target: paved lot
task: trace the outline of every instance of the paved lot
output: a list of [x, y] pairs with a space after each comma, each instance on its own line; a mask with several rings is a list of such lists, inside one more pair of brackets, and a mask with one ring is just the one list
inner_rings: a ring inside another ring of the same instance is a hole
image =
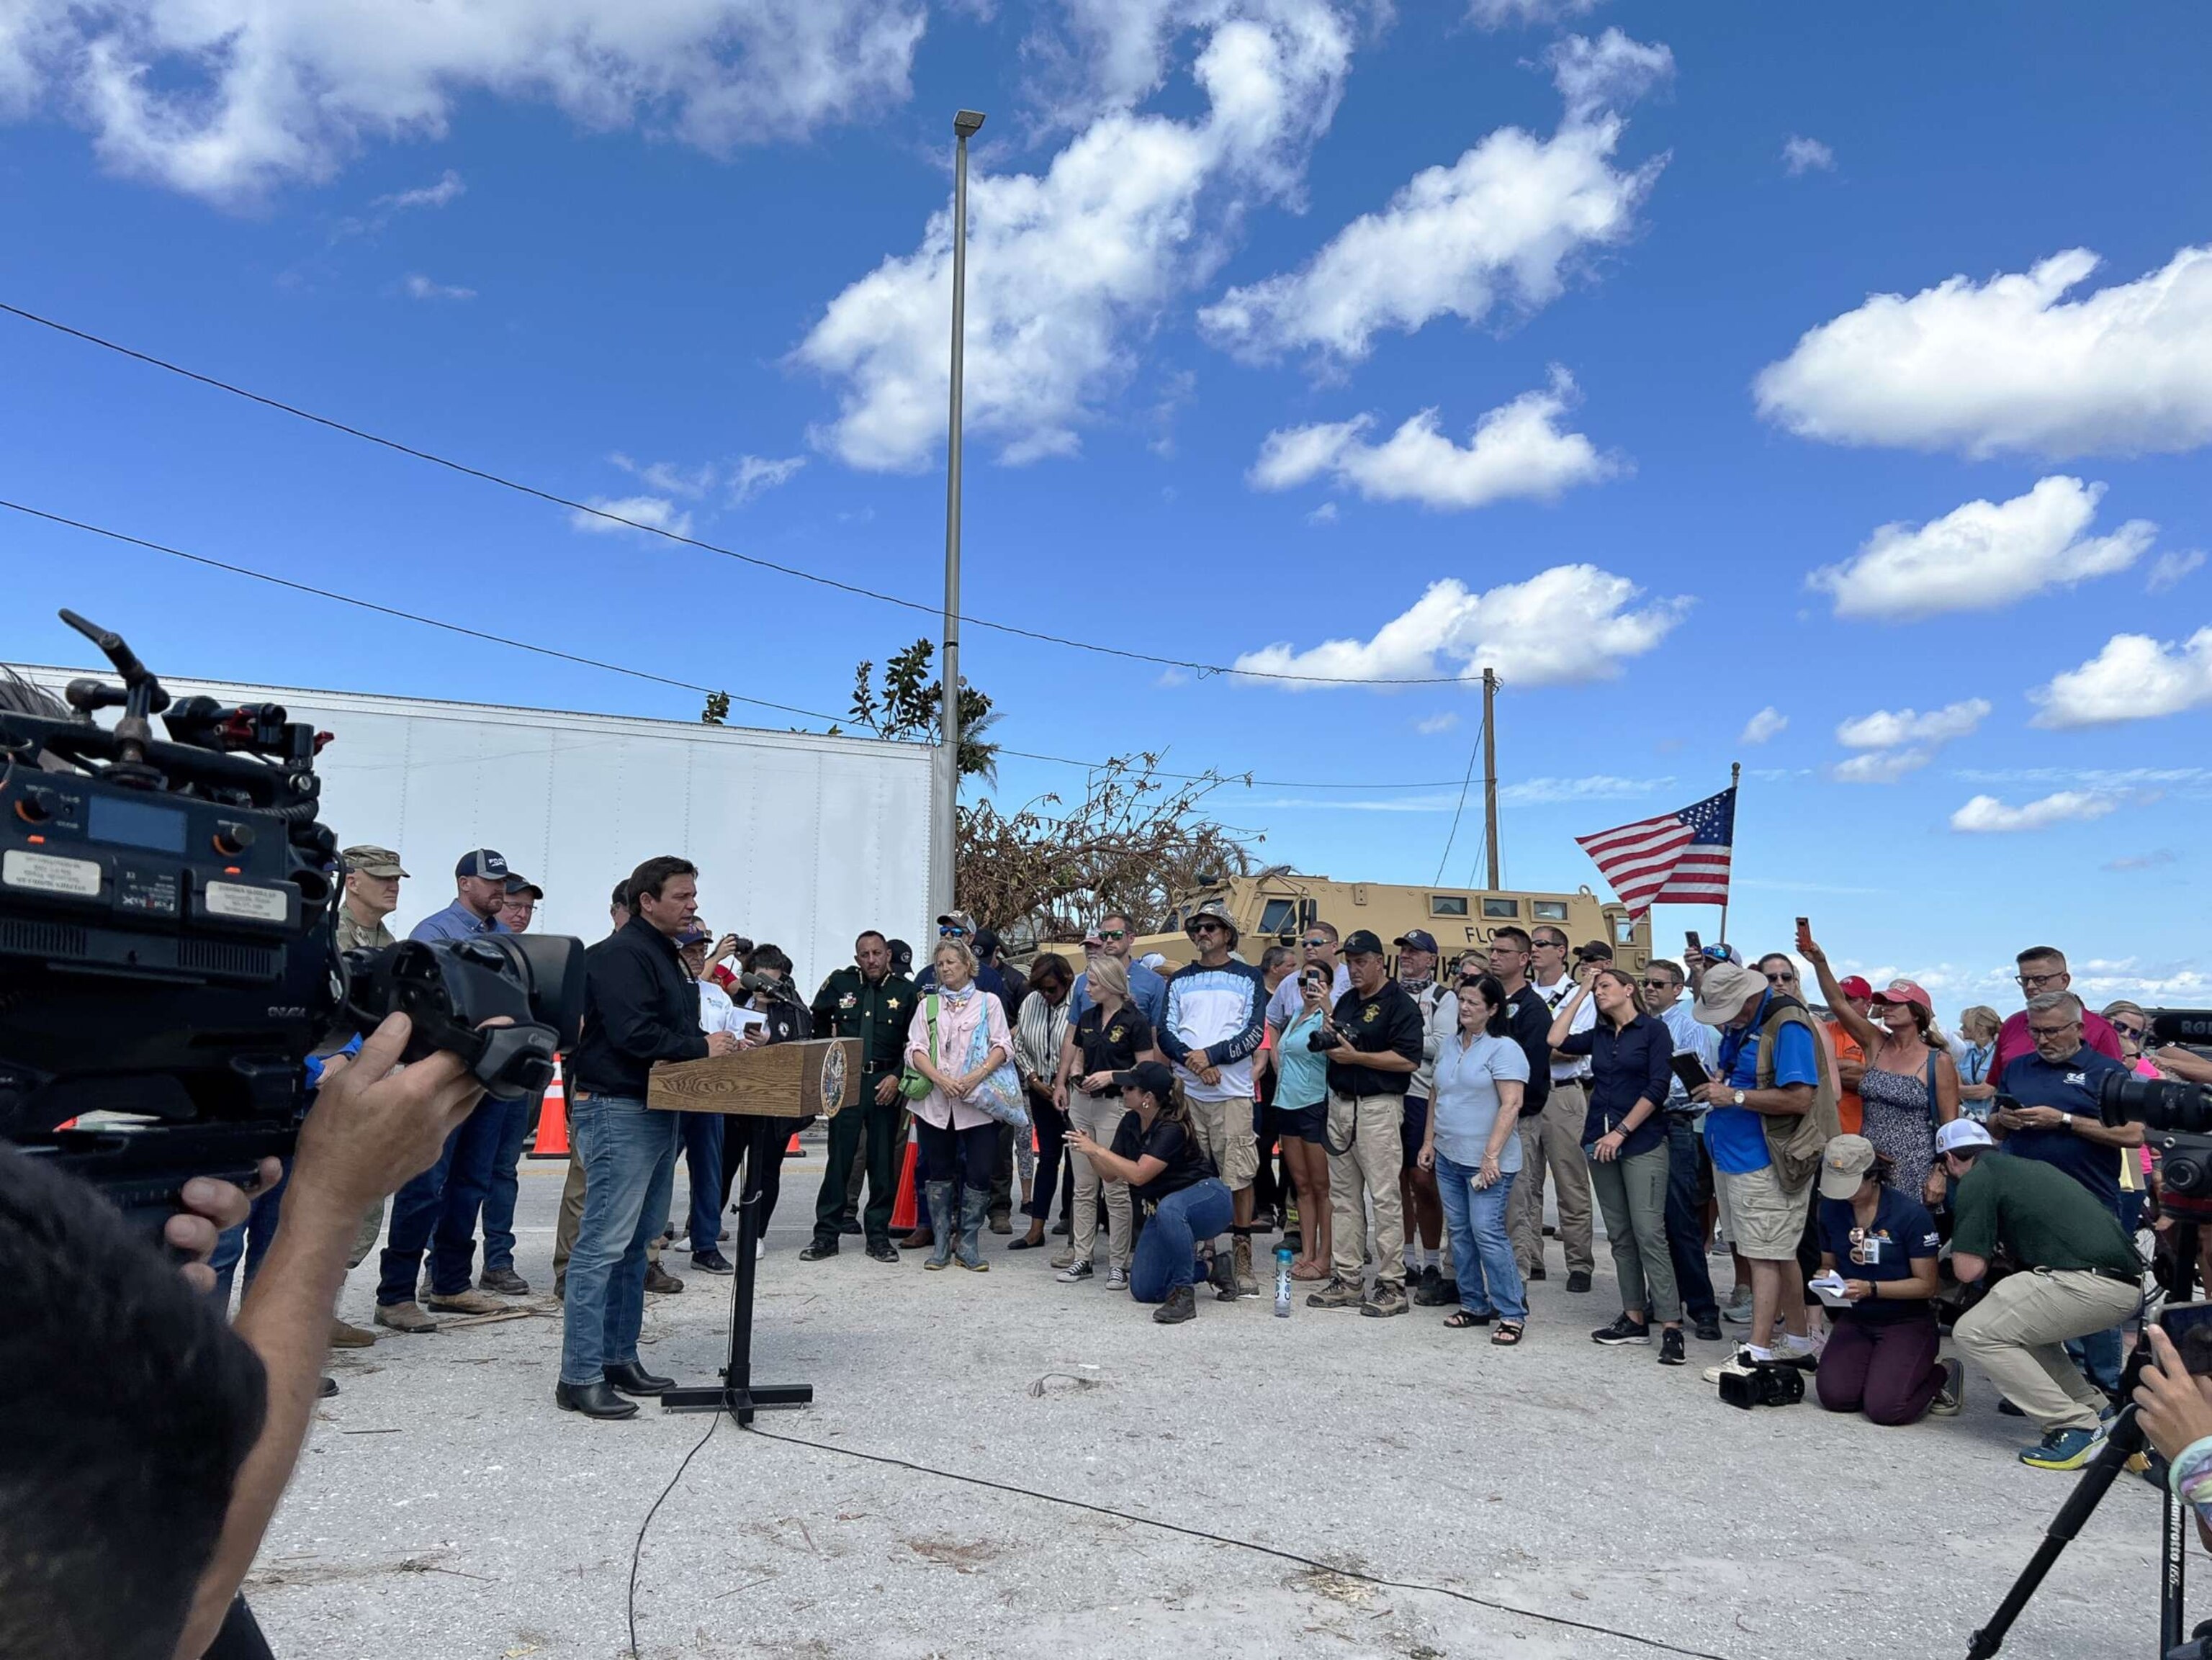
[[[1960, 1655], [2073, 1483], [2013, 1461], [2024, 1434], [1977, 1376], [1960, 1419], [1889, 1431], [1802, 1407], [1745, 1414], [1722, 1405], [1698, 1373], [1721, 1349], [1692, 1342], [1692, 1368], [1660, 1369], [1650, 1350], [1598, 1350], [1585, 1334], [1615, 1311], [1608, 1274], [1586, 1298], [1539, 1286], [1528, 1341], [1516, 1352], [1441, 1329], [1432, 1310], [1392, 1321], [1203, 1300], [1196, 1324], [1168, 1329], [1099, 1286], [1059, 1287], [1038, 1252], [1010, 1256], [988, 1234], [988, 1275], [874, 1264], [854, 1249], [820, 1266], [799, 1263], [820, 1168], [818, 1144], [789, 1166], [759, 1297], [757, 1377], [815, 1384], [817, 1406], [760, 1420], [776, 1439], [720, 1425], [652, 1523], [635, 1591], [640, 1660], [696, 1656], [1295, 1655], [1434, 1657], [1891, 1657]], [[605, 1426], [554, 1409], [559, 1310], [546, 1317], [384, 1342], [333, 1360], [344, 1392], [326, 1406], [249, 1590], [280, 1655], [362, 1659], [624, 1656], [632, 1542], [653, 1500], [713, 1420], [655, 1413]], [[2006, 1655], [2086, 1660], [2143, 1655], [2154, 1644], [2158, 1499], [2132, 1479], [2119, 1484], [2015, 1629]], [[711, 1381], [724, 1345], [728, 1282], [688, 1273], [684, 1293], [648, 1301], [646, 1361], [686, 1381]], [[546, 1291], [561, 1165], [525, 1164], [520, 1271]], [[341, 1312], [367, 1322], [374, 1280], [367, 1265], [347, 1285]], [[851, 1456], [861, 1452], [1004, 1484], [1012, 1493]], [[1139, 1518], [1269, 1548], [1281, 1555], [1175, 1533]], [[1431, 1588], [1381, 1587], [1295, 1558]]]

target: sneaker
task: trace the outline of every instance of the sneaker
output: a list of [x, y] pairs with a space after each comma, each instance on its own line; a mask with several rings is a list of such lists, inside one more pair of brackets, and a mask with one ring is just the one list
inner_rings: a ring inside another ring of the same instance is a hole
[[439, 1323], [428, 1316], [419, 1305], [411, 1300], [391, 1305], [378, 1304], [374, 1317], [374, 1324], [399, 1332], [413, 1334], [434, 1333], [440, 1330]]
[[1334, 1277], [1319, 1289], [1310, 1293], [1306, 1300], [1307, 1307], [1319, 1309], [1336, 1309], [1356, 1308], [1361, 1305], [1363, 1299], [1358, 1287], [1340, 1278]]
[[1435, 1306], [1458, 1301], [1455, 1286], [1447, 1293], [1442, 1275], [1437, 1266], [1431, 1265], [1423, 1269], [1409, 1284], [1413, 1304], [1421, 1306]]
[[1775, 1345], [1776, 1354], [1781, 1363], [1796, 1366], [1807, 1372], [1815, 1372], [1818, 1368], [1819, 1350], [1810, 1339], [1795, 1336], [1784, 1332]]
[[866, 1254], [870, 1259], [883, 1263], [896, 1264], [901, 1262], [902, 1258], [899, 1251], [890, 1241], [886, 1240], [868, 1246]]
[[530, 1293], [529, 1283], [511, 1268], [483, 1269], [479, 1277], [478, 1285], [483, 1290], [511, 1297], [527, 1296]]
[[2087, 1464], [2106, 1439], [2106, 1429], [2101, 1424], [2097, 1429], [2068, 1428], [2051, 1431], [2036, 1445], [2021, 1450], [2019, 1460], [2032, 1468], [2063, 1471], [2077, 1470]]
[[1965, 1378], [1963, 1365], [1960, 1360], [1954, 1358], [1941, 1361], [1946, 1377], [1928, 1409], [1931, 1416], [1948, 1417], [1958, 1415], [1962, 1409]]
[[1195, 1301], [1194, 1287], [1187, 1284], [1174, 1287], [1165, 1300], [1153, 1312], [1152, 1318], [1155, 1323], [1164, 1324], [1184, 1323], [1195, 1319]]
[[765, 1259], [765, 1239], [757, 1239], [756, 1251], [756, 1262]]
[[1069, 1267], [1054, 1276], [1058, 1282], [1067, 1284], [1081, 1283], [1091, 1280], [1095, 1275], [1095, 1269], [1091, 1261], [1071, 1261]]
[[684, 1282], [671, 1274], [658, 1262], [648, 1263], [644, 1287], [647, 1293], [659, 1294], [674, 1294], [684, 1290]]
[[1571, 1270], [1569, 1275], [1566, 1289], [1571, 1293], [1588, 1293], [1592, 1288], [1592, 1275], [1589, 1270]]
[[811, 1263], [824, 1259], [839, 1254], [840, 1247], [838, 1240], [833, 1238], [827, 1240], [817, 1239], [798, 1253], [799, 1261]]
[[1715, 1342], [1723, 1341], [1723, 1333], [1717, 1318], [1708, 1317], [1693, 1323], [1694, 1334], [1700, 1342]]
[[460, 1292], [448, 1295], [434, 1294], [424, 1300], [424, 1306], [434, 1312], [456, 1313], [471, 1316], [500, 1312], [511, 1306], [485, 1293], [465, 1287]]
[[1651, 1340], [1649, 1325], [1631, 1321], [1625, 1312], [1607, 1326], [1595, 1330], [1590, 1334], [1594, 1342], [1607, 1346], [1650, 1346]]
[[1384, 1318], [1408, 1313], [1409, 1303], [1403, 1287], [1393, 1282], [1378, 1281], [1372, 1294], [1360, 1305], [1359, 1312], [1364, 1317]]
[[691, 1257], [691, 1265], [696, 1270], [718, 1275], [734, 1275], [734, 1265], [716, 1249], [702, 1252], [694, 1252]]
[[1745, 1325], [1751, 1324], [1753, 1317], [1753, 1300], [1750, 1291], [1747, 1287], [1737, 1290], [1721, 1311], [1721, 1318], [1732, 1324]]
[[1686, 1364], [1686, 1358], [1684, 1336], [1679, 1326], [1664, 1329], [1662, 1333], [1658, 1363], [1663, 1366], [1679, 1366]]
[[1110, 1291], [1126, 1292], [1128, 1287], [1128, 1275], [1123, 1268], [1110, 1266], [1105, 1280], [1105, 1287]]

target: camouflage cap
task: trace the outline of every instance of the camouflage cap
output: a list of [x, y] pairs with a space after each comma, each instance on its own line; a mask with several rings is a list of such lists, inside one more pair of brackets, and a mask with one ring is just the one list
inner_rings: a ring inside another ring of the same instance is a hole
[[403, 868], [398, 853], [390, 849], [373, 845], [358, 845], [343, 849], [340, 855], [345, 871], [381, 877], [404, 877], [409, 875]]

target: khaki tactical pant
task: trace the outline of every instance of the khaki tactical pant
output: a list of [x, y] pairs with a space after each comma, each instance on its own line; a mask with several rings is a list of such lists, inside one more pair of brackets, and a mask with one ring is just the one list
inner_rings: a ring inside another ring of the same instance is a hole
[[1543, 1204], [1547, 1166], [1553, 1184], [1559, 1219], [1558, 1230], [1569, 1271], [1591, 1272], [1595, 1265], [1591, 1187], [1588, 1163], [1581, 1146], [1588, 1106], [1585, 1087], [1579, 1082], [1554, 1082], [1540, 1114], [1519, 1119], [1524, 1155], [1522, 1169], [1509, 1200], [1509, 1234], [1524, 1278], [1543, 1265]]
[[2108, 1398], [2084, 1378], [2063, 1349], [2064, 1342], [2120, 1325], [2134, 1314], [2142, 1300], [2140, 1286], [2083, 1271], [2050, 1272], [2039, 1269], [2009, 1275], [1956, 1323], [1953, 1336], [1959, 1348], [1982, 1367], [2001, 1391], [2045, 1433], [2063, 1428], [2094, 1429]]
[[1399, 1181], [1402, 1163], [1400, 1132], [1403, 1114], [1403, 1096], [1392, 1094], [1352, 1098], [1330, 1093], [1326, 1131], [1332, 1212], [1333, 1271], [1337, 1279], [1356, 1287], [1362, 1281], [1363, 1257], [1368, 1251], [1367, 1207], [1371, 1206], [1375, 1225], [1370, 1252], [1376, 1269], [1377, 1289], [1404, 1287], [1402, 1203]]

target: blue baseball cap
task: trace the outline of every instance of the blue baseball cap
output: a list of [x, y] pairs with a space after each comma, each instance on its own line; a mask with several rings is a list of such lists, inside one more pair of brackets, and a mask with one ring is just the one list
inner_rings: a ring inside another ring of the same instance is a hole
[[495, 881], [504, 884], [511, 874], [504, 857], [497, 851], [487, 849], [478, 849], [464, 855], [455, 867], [456, 878], [471, 877]]

